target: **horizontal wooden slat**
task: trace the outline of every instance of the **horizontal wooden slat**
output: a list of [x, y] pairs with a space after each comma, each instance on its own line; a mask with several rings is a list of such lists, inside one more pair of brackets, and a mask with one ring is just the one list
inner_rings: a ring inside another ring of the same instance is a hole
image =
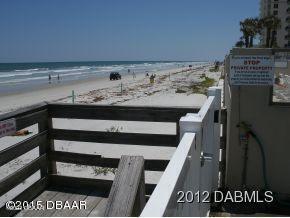
[[[30, 202], [42, 192], [44, 191], [48, 184], [48, 178], [46, 177], [44, 177], [33, 184], [28, 188], [25, 190], [12, 200], [14, 202], [19, 201], [23, 202], [24, 201]], [[4, 205], [0, 210], [0, 216], [4, 217], [13, 216], [19, 212], [21, 211], [17, 210], [6, 210], [6, 206]]]
[[49, 181], [51, 186], [63, 187], [74, 188], [82, 188], [93, 189], [96, 191], [105, 192], [103, 193], [109, 194], [109, 192], [113, 182], [112, 180], [95, 179], [89, 178], [80, 178], [76, 177], [64, 176], [54, 174], [50, 174], [49, 177]]
[[152, 171], [165, 171], [166, 168], [170, 160], [166, 160], [152, 159], [146, 159], [145, 162], [145, 170]]
[[156, 186], [156, 184], [147, 184], [149, 183], [145, 184], [145, 191], [146, 195], [151, 195], [153, 192]]
[[[105, 158], [100, 156], [102, 155], [94, 155], [86, 154], [74, 153], [58, 151], [53, 151], [49, 153], [49, 159], [53, 161], [68, 163], [85, 165], [92, 166], [106, 167], [113, 168], [117, 168], [119, 163], [120, 158]], [[166, 167], [169, 162], [169, 160], [147, 160], [149, 159], [145, 160], [145, 170], [154, 171], [163, 171], [167, 168]]]
[[46, 154], [38, 158], [32, 161], [32, 162], [18, 170], [12, 174], [6, 177], [0, 181], [0, 196], [7, 192], [16, 186], [23, 181], [36, 172], [42, 167], [46, 165]]
[[[113, 181], [111, 180], [96, 179], [88, 178], [84, 178], [65, 176], [50, 174], [49, 177], [50, 185], [55, 186], [59, 186], [59, 187], [63, 186], [71, 188], [91, 188], [97, 191], [105, 192], [109, 194]], [[145, 189], [146, 195], [151, 195], [154, 190], [156, 186], [156, 184], [145, 184]]]
[[14, 111], [0, 115], [0, 121], [6, 120], [11, 118], [15, 118], [36, 112], [42, 110], [46, 109], [47, 105], [48, 104], [44, 102], [42, 103], [33, 105], [26, 107], [24, 107]]
[[180, 118], [188, 113], [196, 113], [200, 110], [197, 108], [190, 108], [180, 107], [176, 108], [164, 107], [145, 107], [137, 106], [139, 107], [127, 106], [87, 105], [76, 104], [48, 104], [49, 112], [49, 116], [56, 118], [61, 118], [84, 119], [114, 120], [135, 121], [163, 122], [177, 122]]
[[45, 122], [45, 119], [46, 121], [48, 117], [48, 113], [46, 109], [44, 110], [43, 110], [32, 113], [16, 118], [16, 129], [19, 130], [24, 129], [22, 128], [28, 127], [37, 123], [41, 122]]
[[158, 106], [138, 105], [109, 105], [111, 104], [103, 105], [83, 104], [62, 103], [49, 103], [48, 106], [51, 110], [51, 107], [60, 107], [64, 108], [67, 107], [76, 109], [77, 108], [96, 109], [96, 108], [105, 109], [133, 109], [152, 110], [184, 110], [189, 111], [194, 110], [198, 110], [201, 108], [195, 107], [190, 107], [178, 106], [170, 107]]
[[1, 166], [16, 158], [33, 149], [38, 146], [42, 145], [44, 146], [46, 142], [47, 136], [47, 131], [44, 131], [44, 132], [37, 134], [25, 140], [7, 148], [1, 151], [0, 152], [0, 166]]
[[116, 144], [139, 145], [162, 146], [172, 147], [176, 147], [177, 145], [176, 135], [149, 134], [133, 133], [108, 132], [93, 131], [75, 130], [55, 129], [51, 129], [51, 137], [56, 140], [77, 141], [86, 142], [105, 143]]

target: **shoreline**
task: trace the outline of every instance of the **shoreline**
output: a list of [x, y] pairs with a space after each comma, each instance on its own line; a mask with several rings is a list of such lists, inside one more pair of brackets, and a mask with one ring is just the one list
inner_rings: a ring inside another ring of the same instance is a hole
[[[58, 84], [51, 84], [51, 86], [47, 86], [23, 92], [17, 93], [13, 93], [6, 95], [0, 95], [0, 102], [5, 102], [5, 104], [0, 104], [0, 114], [3, 113], [8, 112], [15, 109], [34, 104], [45, 101], [55, 101], [67, 98], [71, 95], [72, 90], [74, 90], [76, 95], [83, 94], [90, 91], [113, 87], [117, 86], [122, 83], [131, 82], [137, 82], [145, 78], [145, 74], [138, 73], [140, 74], [136, 74], [136, 78], [134, 80], [132, 75], [123, 75], [122, 80], [118, 80], [110, 81], [108, 77], [95, 78], [94, 80], [88, 79], [80, 81], [71, 81], [70, 83]], [[162, 70], [154, 72], [158, 75], [162, 75], [172, 73], [186, 69], [186, 67], [182, 67], [178, 68], [174, 68], [167, 70]]]
[[57, 82], [49, 84], [50, 83], [42, 84], [44, 85], [39, 85], [29, 89], [30, 90], [25, 90], [13, 92], [2, 94], [0, 94], [0, 98], [4, 97], [21, 95], [22, 94], [26, 94], [38, 91], [47, 90], [58, 88], [75, 85], [80, 85], [86, 83], [95, 82], [100, 80], [104, 80], [107, 78], [105, 77], [97, 77], [93, 78], [89, 78], [78, 80], [69, 81], [61, 82], [57, 83]]
[[[186, 62], [182, 65], [178, 62], [167, 63], [159, 62], [152, 63], [140, 62], [141, 63], [129, 62], [126, 64], [123, 62], [120, 63], [112, 61], [110, 66], [105, 64], [101, 65], [96, 64], [83, 66], [81, 64], [75, 65], [77, 62], [69, 68], [65, 61], [63, 66], [54, 66], [52, 62], [52, 67], [46, 66], [49, 63], [41, 63], [45, 66], [29, 66], [28, 69], [19, 69], [24, 66], [19, 66], [13, 70], [9, 69], [2, 71], [6, 68], [1, 68], [0, 77], [0, 96], [4, 96], [33, 91], [40, 89], [62, 85], [71, 84], [79, 82], [87, 81], [109, 77], [110, 72], [119, 72], [123, 76], [131, 75], [125, 68], [131, 69], [131, 73], [135, 71], [135, 74], [145, 74], [147, 72], [154, 73], [157, 71], [169, 70], [175, 68], [182, 68], [190, 65], [183, 65], [186, 63], [195, 66], [206, 64], [202, 62]], [[51, 80], [49, 82], [49, 75]]]

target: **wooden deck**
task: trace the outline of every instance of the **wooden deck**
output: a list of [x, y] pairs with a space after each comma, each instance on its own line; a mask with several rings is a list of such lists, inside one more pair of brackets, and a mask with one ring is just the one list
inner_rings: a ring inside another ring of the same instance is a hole
[[[80, 190], [65, 188], [53, 187], [48, 189], [43, 192], [37, 197], [32, 201], [35, 206], [37, 201], [41, 202], [43, 209], [39, 210], [23, 210], [19, 212], [16, 216], [25, 217], [47, 217], [56, 216], [60, 217], [79, 216], [83, 217], [92, 216], [96, 217], [100, 216], [104, 216], [105, 211], [108, 199], [107, 193], [97, 192], [91, 189], [80, 189]], [[61, 204], [67, 203], [70, 205], [70, 209], [56, 209], [54, 205], [58, 201], [63, 203]], [[79, 208], [73, 208], [73, 203], [77, 203], [74, 205]], [[80, 202], [84, 202], [85, 206], [80, 204]]]
[[[180, 137], [179, 121], [182, 116], [199, 111], [199, 108], [183, 107], [147, 107], [99, 105], [61, 104], [42, 103], [5, 114], [0, 115], [0, 123], [11, 119], [15, 124], [16, 131], [38, 124], [38, 130], [35, 134], [0, 151], [0, 167], [12, 161], [35, 148], [39, 148], [39, 156], [18, 170], [12, 172], [0, 181], [0, 197], [26, 180], [30, 176], [40, 172], [40, 177], [37, 181], [10, 200], [23, 202], [40, 201], [46, 205], [46, 201], [86, 201], [86, 209], [59, 210], [53, 209], [19, 211], [11, 210], [3, 205], [0, 209], [0, 216], [37, 216], [41, 217], [60, 216], [139, 216], [145, 204], [146, 200], [152, 193], [156, 184], [145, 183], [145, 176], [144, 171], [164, 171], [170, 160], [152, 159], [145, 159], [141, 156], [123, 156], [119, 158], [107, 158], [98, 153], [94, 154], [76, 153], [55, 150], [54, 140], [133, 145], [152, 146], [177, 147]], [[68, 119], [101, 120], [145, 122], [159, 122], [174, 123], [176, 127], [176, 134], [157, 134], [122, 132], [92, 131], [70, 129], [59, 129], [54, 126], [54, 118]], [[116, 168], [117, 172], [114, 180], [87, 178], [82, 178], [60, 175], [57, 170], [57, 162], [90, 166]]]

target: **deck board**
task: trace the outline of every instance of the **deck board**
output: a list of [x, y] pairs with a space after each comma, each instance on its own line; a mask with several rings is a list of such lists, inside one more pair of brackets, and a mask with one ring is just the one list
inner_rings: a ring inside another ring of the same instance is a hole
[[[38, 197], [33, 200], [34, 204], [37, 201], [43, 201], [45, 199], [49, 200], [53, 198], [58, 192], [57, 191], [47, 190], [45, 191], [38, 196]], [[20, 217], [18, 216], [22, 217], [25, 216], [25, 217], [36, 216], [42, 211], [27, 210], [23, 210], [21, 211], [15, 216]]]
[[45, 202], [48, 201], [68, 201], [70, 204], [74, 201], [78, 202], [82, 201], [86, 201], [86, 209], [79, 210], [74, 208], [75, 209], [68, 209], [58, 210], [54, 209], [38, 210], [24, 210], [19, 212], [16, 216], [21, 217], [55, 217], [55, 216], [59, 217], [84, 216], [82, 217], [88, 216], [92, 214], [92, 216], [103, 216], [105, 211], [107, 200], [103, 193], [94, 191], [87, 189], [79, 189], [81, 190], [62, 188], [52, 189], [46, 190], [33, 200], [34, 202], [39, 201]]
[[84, 210], [76, 210], [70, 215], [73, 217], [85, 217], [89, 216], [89, 215], [94, 208], [100, 203], [102, 199], [105, 199], [102, 197], [92, 195], [88, 195], [85, 199], [86, 203], [86, 209]]
[[107, 203], [108, 199], [107, 198], [103, 198], [90, 213], [88, 216], [91, 217], [97, 217], [104, 216]]
[[[54, 217], [66, 217], [71, 216], [71, 214], [77, 209], [64, 209], [60, 210], [56, 210], [52, 215]], [[86, 198], [88, 193], [86, 194], [71, 194], [67, 200], [71, 205], [73, 201], [77, 201], [78, 202], [82, 201]]]
[[[64, 201], [68, 200], [68, 199], [71, 195], [71, 193], [61, 192], [59, 192], [50, 200], [54, 202], [57, 201]], [[47, 209], [40, 211], [40, 212], [39, 216], [42, 217], [51, 217], [56, 211], [56, 209]], [[46, 201], [46, 199], [43, 200]]]

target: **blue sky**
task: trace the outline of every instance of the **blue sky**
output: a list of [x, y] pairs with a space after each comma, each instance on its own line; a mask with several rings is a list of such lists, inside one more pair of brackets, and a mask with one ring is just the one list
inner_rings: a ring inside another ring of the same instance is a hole
[[240, 36], [239, 27], [239, 21], [246, 17], [259, 15], [259, 0], [137, 0], [0, 0], [0, 62], [70, 61], [103, 60], [209, 60], [222, 59]]

